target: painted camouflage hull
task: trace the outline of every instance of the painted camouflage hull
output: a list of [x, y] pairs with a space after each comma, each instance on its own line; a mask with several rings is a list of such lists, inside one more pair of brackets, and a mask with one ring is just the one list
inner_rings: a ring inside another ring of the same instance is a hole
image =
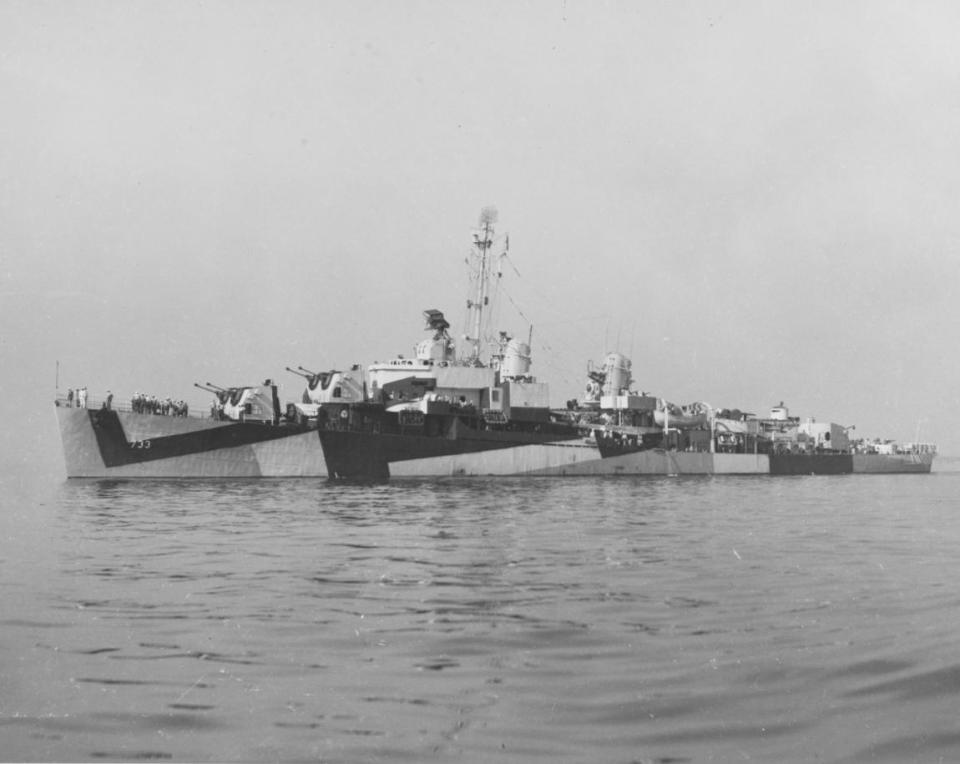
[[495, 475], [563, 476], [618, 475], [766, 475], [930, 472], [933, 454], [874, 455], [856, 454], [778, 456], [672, 451], [655, 448], [603, 456], [593, 437], [497, 433], [479, 437], [444, 438], [331, 430], [320, 431], [296, 427], [227, 422], [189, 417], [173, 417], [57, 406], [56, 411], [63, 444], [66, 470], [68, 478], [224, 478], [327, 477], [328, 473], [344, 479], [373, 480], [400, 478]]
[[63, 446], [67, 478], [228, 478], [327, 477], [326, 467], [316, 430], [298, 427], [229, 422], [191, 417], [176, 417], [56, 406], [56, 410]]
[[329, 475], [334, 478], [352, 480], [384, 480], [394, 478], [417, 478], [494, 475], [563, 476], [612, 475], [785, 475], [931, 472], [932, 454], [891, 456], [838, 454], [782, 455], [718, 453], [675, 451], [654, 448], [614, 454], [602, 453], [593, 437], [542, 437], [539, 442], [529, 442], [531, 436], [507, 432], [487, 433], [481, 437], [475, 432], [452, 438], [339, 430], [322, 430], [318, 433], [326, 455]]

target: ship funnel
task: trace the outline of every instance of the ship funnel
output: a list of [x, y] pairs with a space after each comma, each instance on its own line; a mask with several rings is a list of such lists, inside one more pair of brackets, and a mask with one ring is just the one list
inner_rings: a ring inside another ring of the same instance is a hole
[[511, 338], [505, 346], [501, 368], [502, 376], [506, 378], [521, 378], [529, 375], [531, 363], [531, 350], [528, 344]]
[[621, 353], [609, 353], [604, 361], [604, 371], [605, 379], [603, 387], [603, 394], [614, 396], [628, 392], [632, 383], [631, 368], [631, 361]]

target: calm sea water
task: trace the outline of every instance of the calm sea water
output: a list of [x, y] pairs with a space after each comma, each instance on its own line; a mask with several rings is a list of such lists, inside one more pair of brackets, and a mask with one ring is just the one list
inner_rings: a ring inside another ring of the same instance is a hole
[[960, 474], [946, 466], [931, 475], [756, 478], [489, 479], [341, 486], [316, 481], [188, 482], [80, 482], [21, 477], [3, 479], [0, 549], [0, 757], [9, 761], [514, 761], [519, 762], [960, 761]]

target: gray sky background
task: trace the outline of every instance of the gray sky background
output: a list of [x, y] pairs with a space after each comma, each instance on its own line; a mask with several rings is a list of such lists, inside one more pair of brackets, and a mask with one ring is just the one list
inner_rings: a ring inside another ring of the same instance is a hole
[[[286, 401], [302, 390], [285, 365], [325, 369], [407, 353], [424, 334], [421, 310], [439, 307], [462, 333], [466, 255], [481, 206], [495, 205], [512, 250], [502, 288], [533, 324], [534, 372], [550, 383], [555, 405], [582, 392], [586, 363], [617, 347], [632, 356], [638, 387], [682, 404], [695, 400], [760, 412], [784, 399], [793, 414], [857, 425], [858, 435], [937, 440], [943, 452], [960, 455], [958, 346], [960, 262], [960, 4], [952, 2], [262, 2], [0, 2], [0, 365], [4, 423], [0, 449], [8, 468], [38, 454], [59, 465], [59, 442], [51, 405], [59, 360], [61, 389], [85, 384], [95, 398], [109, 388], [124, 399], [137, 390], [207, 403], [191, 383], [247, 384], [276, 377]], [[504, 309], [504, 328], [525, 335], [525, 320]]]

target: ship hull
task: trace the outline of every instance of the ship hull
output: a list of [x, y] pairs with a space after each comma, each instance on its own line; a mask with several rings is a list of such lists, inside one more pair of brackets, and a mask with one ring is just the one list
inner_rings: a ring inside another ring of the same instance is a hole
[[809, 474], [884, 474], [927, 473], [931, 472], [934, 454], [928, 453], [890, 454], [844, 454], [791, 454], [770, 456], [770, 473], [774, 475]]
[[862, 473], [930, 472], [932, 454], [895, 456], [836, 454], [784, 455], [717, 453], [666, 450], [658, 448], [603, 455], [594, 438], [575, 437], [559, 438], [536, 443], [524, 442], [518, 435], [505, 432], [478, 438], [468, 436], [452, 438], [345, 430], [320, 430], [319, 435], [327, 461], [328, 474], [335, 479], [383, 481], [387, 479], [486, 476], [712, 475], [830, 475]]
[[927, 453], [883, 455], [879, 454], [853, 454], [853, 472], [858, 473], [927, 473], [931, 472], [934, 454]]
[[765, 455], [682, 452], [652, 449], [603, 457], [593, 437], [572, 436], [555, 438], [533, 443], [517, 433], [504, 432], [478, 437], [450, 438], [337, 430], [321, 430], [319, 434], [327, 460], [328, 473], [334, 478], [354, 480], [384, 480], [392, 478], [419, 478], [493, 475], [504, 476], [547, 476], [769, 474], [769, 461]]
[[934, 454], [797, 454], [779, 455], [690, 452], [651, 448], [625, 453], [602, 453], [595, 438], [571, 434], [550, 436], [531, 433], [462, 431], [453, 437], [329, 430], [317, 431], [312, 429], [63, 407], [56, 407], [68, 478], [216, 478], [331, 477], [358, 480], [496, 475], [559, 476], [650, 475], [769, 475], [930, 473]]
[[67, 478], [255, 478], [278, 477], [327, 477], [326, 465], [315, 429], [220, 421], [190, 417], [174, 417], [103, 410], [91, 410], [58, 406], [56, 410], [64, 452]]
[[815, 474], [824, 475], [853, 473], [853, 456], [849, 454], [784, 454], [769, 456], [770, 466], [770, 475], [806, 475]]
[[346, 430], [321, 430], [319, 434], [329, 474], [338, 478], [364, 480], [383, 480], [393, 477], [473, 476], [478, 475], [554, 475], [575, 474], [588, 462], [599, 460], [599, 454], [591, 439], [578, 436], [547, 438], [511, 433], [480, 433], [454, 438], [417, 435], [361, 432]]

